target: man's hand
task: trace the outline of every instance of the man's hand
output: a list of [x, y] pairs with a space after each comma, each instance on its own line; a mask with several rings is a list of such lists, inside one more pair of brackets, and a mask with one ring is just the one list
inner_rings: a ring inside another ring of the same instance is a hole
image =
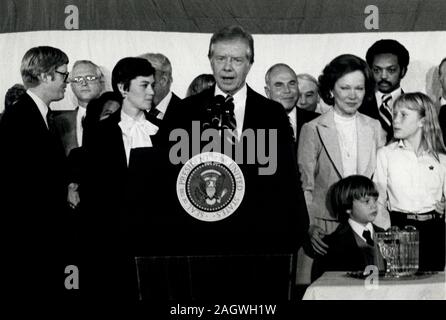
[[68, 187], [68, 192], [67, 199], [69, 206], [73, 209], [74, 209], [78, 206], [80, 202], [80, 198], [78, 190], [79, 185], [76, 183], [70, 183]]
[[437, 201], [435, 204], [435, 211], [442, 215], [445, 213], [446, 201], [444, 196], [443, 195], [441, 201]]
[[310, 238], [311, 244], [316, 253], [317, 253], [321, 255], [325, 255], [327, 252], [328, 246], [322, 239], [327, 233], [321, 228], [318, 226], [314, 225], [310, 225], [308, 232]]

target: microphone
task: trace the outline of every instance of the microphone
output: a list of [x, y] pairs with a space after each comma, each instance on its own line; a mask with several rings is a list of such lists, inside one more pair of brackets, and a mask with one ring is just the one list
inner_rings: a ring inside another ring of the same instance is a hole
[[206, 109], [205, 114], [206, 112], [205, 120], [203, 124], [203, 129], [213, 128], [218, 129], [220, 128], [220, 124], [222, 119], [222, 113], [223, 107], [225, 103], [225, 99], [222, 95], [218, 95], [213, 98], [211, 103], [210, 104]]

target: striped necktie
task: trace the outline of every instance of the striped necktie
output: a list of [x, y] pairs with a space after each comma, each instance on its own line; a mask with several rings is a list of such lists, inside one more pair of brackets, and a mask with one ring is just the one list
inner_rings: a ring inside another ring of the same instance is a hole
[[225, 99], [224, 106], [222, 114], [222, 124], [221, 126], [223, 130], [229, 132], [230, 136], [227, 140], [231, 142], [231, 144], [235, 144], [238, 140], [237, 125], [235, 117], [234, 108], [233, 98], [231, 95], [227, 95]]
[[388, 104], [392, 98], [391, 95], [384, 95], [382, 99], [382, 102], [379, 111], [381, 123], [384, 129], [388, 132], [391, 130], [392, 126], [392, 116], [389, 105]]

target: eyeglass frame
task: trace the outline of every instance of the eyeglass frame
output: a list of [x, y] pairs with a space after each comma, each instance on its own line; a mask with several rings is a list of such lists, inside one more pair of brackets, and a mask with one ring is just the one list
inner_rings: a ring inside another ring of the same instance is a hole
[[[70, 82], [77, 84], [88, 83], [92, 83], [95, 81], [100, 79], [102, 77], [95, 75], [87, 75], [85, 76], [78, 76], [70, 78]], [[86, 77], [94, 77], [94, 79], [90, 79], [90, 80]], [[75, 80], [77, 77], [80, 81]]]
[[64, 76], [64, 77], [63, 81], [66, 82], [67, 78], [68, 80], [69, 72], [63, 72], [56, 70], [55, 71], [55, 72], [60, 74]]

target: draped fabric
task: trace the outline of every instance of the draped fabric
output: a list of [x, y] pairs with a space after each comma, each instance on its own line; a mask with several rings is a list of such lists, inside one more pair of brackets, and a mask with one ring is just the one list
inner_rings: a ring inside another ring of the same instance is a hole
[[365, 31], [364, 20], [367, 15], [364, 9], [369, 5], [375, 5], [380, 11], [380, 32], [407, 31], [423, 31], [446, 30], [446, 7], [443, 0], [354, 0], [197, 0], [60, 0], [56, 1], [40, 0], [1, 0], [0, 5], [0, 33], [46, 30], [65, 30], [65, 8], [71, 4], [79, 9], [79, 30], [126, 30], [212, 33], [222, 26], [233, 24], [240, 24], [254, 34], [284, 34], [361, 32]]
[[[126, 56], [134, 56], [149, 52], [160, 52], [167, 56], [172, 63], [173, 77], [172, 89], [180, 98], [184, 97], [191, 81], [200, 73], [212, 73], [207, 56], [211, 34], [222, 26], [230, 24], [240, 24], [254, 36], [255, 61], [247, 78], [249, 85], [258, 92], [264, 94], [264, 74], [270, 66], [280, 62], [289, 64], [297, 73], [309, 73], [317, 78], [326, 64], [339, 54], [350, 53], [364, 58], [367, 50], [376, 40], [392, 37], [402, 43], [410, 52], [410, 62], [407, 74], [401, 83], [406, 92], [413, 91], [426, 92], [437, 101], [441, 92], [436, 68], [446, 53], [446, 2], [442, 0], [376, 0], [372, 2], [365, 0], [131, 0], [1, 0], [0, 5], [0, 63], [0, 112], [3, 112], [5, 93], [13, 84], [22, 82], [19, 70], [22, 57], [29, 48], [40, 45], [49, 45], [62, 49], [70, 58], [69, 71], [76, 60], [89, 59], [101, 66], [106, 76], [106, 89], [111, 91], [110, 74], [117, 61]], [[368, 15], [364, 11], [369, 4], [373, 4], [379, 11], [379, 30], [366, 30], [364, 23]], [[77, 106], [69, 85], [64, 100], [50, 104], [53, 110], [72, 109]], [[79, 30], [66, 30], [65, 24], [72, 14], [70, 6], [78, 8]]]

